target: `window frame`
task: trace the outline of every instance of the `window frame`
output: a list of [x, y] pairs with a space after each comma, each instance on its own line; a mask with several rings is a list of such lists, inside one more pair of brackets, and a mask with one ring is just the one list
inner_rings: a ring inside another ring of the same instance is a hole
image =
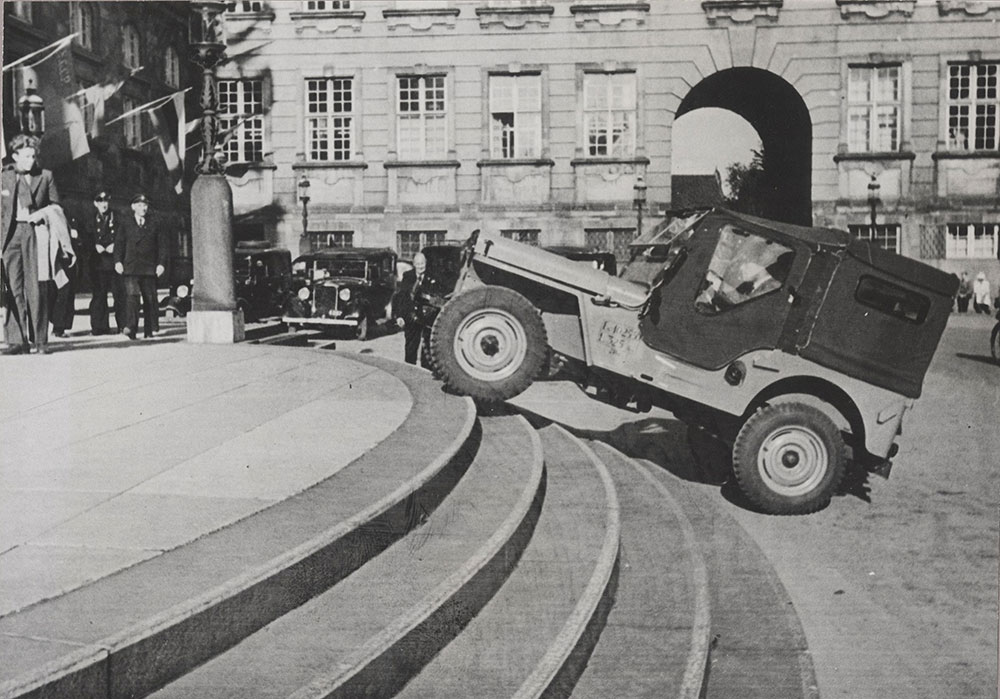
[[337, 12], [348, 11], [352, 9], [351, 4], [351, 0], [302, 0], [301, 5], [301, 11], [309, 13]]
[[[450, 89], [448, 75], [445, 71], [421, 74], [405, 73], [397, 73], [393, 95], [394, 100], [396, 148], [399, 161], [442, 160], [448, 157], [451, 140], [451, 118], [449, 108]], [[418, 111], [403, 110], [403, 80], [417, 80], [417, 100], [419, 107]], [[404, 150], [401, 144], [412, 143], [412, 139], [402, 139], [403, 124], [408, 121], [416, 121], [420, 136], [418, 140], [419, 147], [416, 151]], [[443, 136], [439, 148], [429, 148], [427, 139], [428, 125], [432, 121], [441, 121], [440, 131]], [[429, 92], [427, 82], [432, 79], [441, 83], [430, 90], [440, 90], [441, 94], [440, 101], [443, 106], [440, 111], [428, 110]]]
[[[1000, 222], [953, 222], [945, 224], [945, 248], [944, 255], [945, 259], [959, 259], [976, 260], [997, 259], [1000, 242]], [[991, 238], [991, 242], [986, 244], [987, 252], [977, 251], [975, 234], [978, 227], [982, 227], [984, 231], [983, 238]], [[957, 235], [959, 227], [966, 227], [965, 236]], [[962, 239], [966, 240], [963, 245], [959, 246], [957, 241]], [[992, 227], [992, 235], [988, 235], [988, 227]], [[957, 249], [963, 246], [965, 250]]]
[[180, 59], [179, 54], [174, 46], [168, 45], [164, 51], [164, 66], [163, 75], [164, 83], [173, 88], [179, 88], [181, 83]]
[[[971, 61], [967, 60], [955, 60], [947, 62], [945, 68], [942, 105], [943, 113], [943, 137], [947, 151], [961, 153], [994, 153], [1000, 155], [1000, 59]], [[992, 119], [992, 146], [976, 147], [979, 128], [979, 107], [992, 108], [992, 114], [984, 117]], [[953, 70], [963, 67], [970, 68], [967, 89], [969, 93], [967, 98], [953, 98]], [[992, 90], [995, 96], [979, 98], [976, 94], [980, 69], [992, 68]], [[965, 107], [968, 111], [964, 116], [966, 120], [966, 132], [963, 146], [953, 134], [953, 118], [957, 116], [953, 111]]]
[[[540, 71], [518, 73], [502, 72], [488, 73], [487, 103], [489, 126], [489, 158], [497, 160], [540, 159], [544, 148], [543, 138], [544, 82]], [[537, 103], [522, 109], [520, 83], [525, 82], [531, 78], [535, 83]], [[502, 80], [508, 80], [513, 84], [510, 92], [511, 110], [501, 111], [498, 97], [497, 92]], [[528, 152], [519, 152], [520, 134], [530, 130], [532, 144]], [[497, 114], [511, 114], [511, 125], [497, 124]], [[512, 134], [513, 142], [510, 154], [505, 154], [505, 134]], [[520, 126], [522, 121], [528, 121], [527, 126]]]
[[500, 234], [502, 238], [514, 241], [537, 247], [540, 247], [540, 229], [534, 228], [518, 228], [516, 229], [501, 229]]
[[[357, 80], [354, 75], [338, 75], [334, 76], [310, 77], [304, 78], [303, 86], [304, 90], [303, 121], [305, 158], [307, 162], [351, 162], [354, 158], [357, 146], [358, 122], [357, 106], [358, 102]], [[312, 120], [325, 118], [325, 124], [327, 157], [315, 157]], [[319, 112], [310, 111], [311, 82], [324, 83], [324, 90], [327, 96], [324, 106], [327, 111]], [[345, 93], [343, 88], [337, 89], [337, 81], [344, 81], [348, 84], [350, 109], [337, 111], [336, 95]], [[336, 127], [335, 122], [339, 119], [346, 120], [346, 145], [336, 149], [337, 133], [345, 130], [344, 126]]]
[[134, 24], [126, 23], [122, 28], [122, 46], [123, 64], [127, 67], [134, 70], [142, 66], [142, 45], [140, 33]]
[[[398, 259], [405, 261], [412, 261], [414, 255], [429, 245], [437, 245], [443, 243], [447, 238], [447, 231], [439, 229], [428, 229], [415, 231], [397, 230], [396, 235], [396, 248]], [[413, 241], [408, 239], [415, 235], [417, 246], [414, 250], [412, 246]], [[412, 249], [412, 254], [408, 256], [404, 253]]]
[[[876, 63], [851, 63], [847, 64], [845, 125], [847, 150], [851, 153], [894, 153], [901, 152], [905, 141], [907, 117], [907, 79], [908, 72], [902, 60]], [[881, 81], [879, 77], [879, 71], [896, 71], [895, 98], [886, 100], [880, 90]], [[895, 121], [890, 127], [889, 143], [885, 143], [883, 127], [880, 121], [880, 110], [894, 109]], [[863, 100], [856, 98], [853, 77], [856, 71], [866, 71], [866, 95]], [[858, 142], [854, 126], [854, 114], [865, 111], [864, 123], [866, 130], [863, 144]], [[890, 130], [895, 129], [894, 141]]]
[[94, 50], [93, 41], [96, 30], [96, 4], [78, 1], [71, 4], [72, 32], [79, 34], [74, 39], [78, 46], [89, 51]]
[[[217, 80], [218, 108], [218, 127], [221, 135], [232, 127], [233, 131], [222, 145], [222, 152], [229, 163], [255, 164], [263, 162], [266, 142], [266, 135], [264, 119], [265, 85], [263, 77], [243, 77], [239, 78], [221, 78]], [[259, 112], [245, 112], [247, 85], [259, 84], [260, 104]], [[223, 96], [229, 85], [234, 85], [238, 88], [235, 92], [237, 96], [235, 111], [229, 109], [228, 103], [223, 104]], [[254, 155], [260, 155], [255, 159], [246, 159], [247, 145], [256, 144], [259, 139], [259, 148], [252, 146]], [[234, 127], [233, 121], [242, 121]], [[230, 157], [233, 152], [237, 154], [236, 158]], [[235, 141], [235, 146], [230, 145]]]
[[[126, 148], [136, 150], [141, 147], [143, 141], [141, 111], [123, 118], [123, 134]], [[138, 102], [132, 97], [126, 96], [122, 98], [122, 113], [124, 114], [138, 107]]]
[[[613, 71], [585, 70], [582, 77], [581, 93], [582, 131], [581, 136], [583, 152], [587, 158], [635, 158], [638, 152], [639, 104], [639, 75], [637, 70], [632, 68], [624, 68]], [[616, 108], [614, 102], [614, 77], [631, 76], [631, 107]], [[591, 93], [588, 88], [588, 83], [603, 78], [608, 79], [603, 98], [606, 103], [606, 107], [597, 106], [589, 107]], [[615, 150], [615, 113], [623, 113], [630, 118], [625, 121], [629, 138], [621, 149]], [[604, 132], [604, 143], [592, 141], [593, 123], [598, 114], [605, 118], [605, 126], [595, 133]]]
[[[870, 224], [849, 224], [848, 229], [852, 236], [859, 239], [874, 242], [882, 249], [901, 255], [901, 234], [902, 232], [900, 223], [890, 223], [876, 224], [874, 233]], [[889, 239], [894, 239], [895, 243], [895, 247], [889, 248], [883, 243], [888, 243]]]

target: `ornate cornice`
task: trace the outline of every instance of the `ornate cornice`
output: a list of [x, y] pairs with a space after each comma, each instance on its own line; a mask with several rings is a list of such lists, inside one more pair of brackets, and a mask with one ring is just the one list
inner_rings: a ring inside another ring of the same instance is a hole
[[594, 25], [598, 29], [630, 23], [639, 26], [644, 25], [650, 10], [650, 4], [645, 2], [635, 2], [633, 3], [597, 3], [575, 4], [570, 6], [570, 11], [574, 18], [577, 27], [583, 28], [589, 25]]
[[881, 19], [893, 14], [899, 14], [910, 18], [913, 14], [917, 0], [837, 0], [842, 18], [848, 18], [852, 16], [862, 15], [870, 19]]
[[783, 4], [783, 0], [704, 0], [701, 5], [710, 24], [715, 24], [721, 21], [727, 21], [738, 24], [744, 24], [752, 22], [759, 18], [767, 21], [776, 22]]
[[536, 6], [512, 7], [478, 7], [475, 11], [479, 19], [481, 29], [493, 26], [502, 26], [510, 30], [521, 29], [530, 23], [535, 23], [543, 27], [548, 27], [550, 18], [554, 13], [554, 7], [550, 5], [540, 5]]
[[982, 16], [992, 11], [1000, 14], [1000, 4], [992, 0], [937, 0], [939, 14], [943, 16], [953, 13], [963, 13], [970, 16]]

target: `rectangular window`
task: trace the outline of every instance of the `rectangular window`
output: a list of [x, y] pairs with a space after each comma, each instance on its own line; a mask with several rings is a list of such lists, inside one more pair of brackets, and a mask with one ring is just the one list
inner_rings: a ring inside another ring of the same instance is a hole
[[584, 75], [584, 124], [587, 154], [592, 157], [629, 157], [635, 154], [636, 100], [636, 75], [632, 73], [594, 74]]
[[915, 324], [920, 324], [925, 320], [931, 303], [928, 298], [919, 293], [902, 288], [885, 280], [869, 276], [864, 276], [859, 280], [855, 295], [857, 301], [881, 312]]
[[849, 232], [854, 236], [860, 239], [874, 241], [880, 248], [896, 253], [900, 253], [900, 224], [877, 224], [873, 232], [871, 225], [849, 225]]
[[95, 104], [87, 101], [88, 94], [87, 89], [94, 85], [89, 81], [80, 80], [80, 84], [82, 91], [79, 99], [79, 103], [82, 107], [84, 122], [84, 128], [87, 134], [93, 136], [96, 132], [95, 128], [96, 108]]
[[307, 79], [306, 84], [307, 113], [306, 128], [308, 144], [308, 159], [314, 161], [346, 161], [351, 159], [354, 127], [353, 78], [325, 78], [323, 79]]
[[491, 75], [489, 79], [490, 127], [491, 157], [496, 159], [537, 158], [541, 153], [541, 75]]
[[310, 251], [314, 251], [327, 248], [353, 248], [354, 244], [353, 237], [353, 231], [337, 231], [315, 232], [309, 232], [310, 244]]
[[539, 246], [539, 235], [540, 231], [537, 229], [507, 229], [501, 231], [501, 237], [534, 246]]
[[[126, 147], [131, 148], [139, 148], [142, 142], [141, 127], [141, 113], [138, 112], [124, 118], [124, 125], [123, 129], [124, 133]], [[124, 97], [122, 103], [123, 113], [127, 113], [138, 106], [132, 98]]]
[[987, 151], [1000, 149], [1000, 127], [997, 122], [1000, 111], [1000, 91], [998, 87], [998, 74], [1000, 63], [984, 63], [956, 64], [949, 65], [947, 106], [948, 112], [948, 149], [960, 151]]
[[220, 140], [223, 144], [223, 152], [229, 162], [257, 163], [263, 161], [264, 143], [263, 104], [263, 81], [259, 79], [247, 79], [243, 80], [219, 80], [217, 84], [218, 95]]
[[853, 66], [849, 68], [848, 87], [848, 147], [851, 152], [894, 152], [899, 150], [901, 139], [900, 134], [902, 98], [901, 65], [884, 66]]
[[263, 0], [240, 0], [228, 6], [227, 11], [233, 13], [260, 13], [264, 12], [264, 4]]
[[311, 12], [336, 11], [351, 9], [351, 0], [305, 0], [303, 3], [303, 10]]
[[401, 160], [441, 159], [447, 156], [447, 123], [445, 75], [433, 76], [406, 76], [398, 78], [397, 129], [398, 153]]
[[446, 231], [441, 230], [439, 231], [401, 231], [397, 232], [397, 251], [400, 259], [407, 260], [412, 260], [414, 255], [422, 250], [424, 246], [442, 244], [445, 239]]
[[629, 257], [629, 246], [638, 236], [638, 231], [634, 228], [611, 228], [591, 229], [587, 228], [585, 232], [586, 245], [597, 250], [612, 252], [618, 260], [628, 261]]
[[998, 241], [1000, 241], [1000, 223], [949, 223], [946, 228], [946, 244], [945, 257], [951, 259], [973, 258], [986, 259], [995, 259], [998, 254]]

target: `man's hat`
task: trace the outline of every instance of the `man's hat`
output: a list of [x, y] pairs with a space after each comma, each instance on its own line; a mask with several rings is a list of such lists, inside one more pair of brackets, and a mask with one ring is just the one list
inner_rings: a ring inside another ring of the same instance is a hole
[[145, 194], [140, 193], [134, 196], [131, 201], [132, 204], [139, 203], [144, 203], [148, 204], [149, 201]]
[[94, 197], [94, 202], [101, 201], [110, 201], [110, 195], [106, 191], [102, 190], [96, 193]]

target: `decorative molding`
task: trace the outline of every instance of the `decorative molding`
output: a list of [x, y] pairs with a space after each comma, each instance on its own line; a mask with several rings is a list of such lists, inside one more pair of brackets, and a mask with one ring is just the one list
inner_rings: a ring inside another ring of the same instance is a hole
[[462, 165], [459, 160], [429, 160], [407, 161], [392, 160], [383, 162], [383, 167], [387, 169], [400, 168], [458, 168]]
[[301, 161], [292, 164], [292, 170], [330, 169], [367, 169], [368, 165], [365, 161], [352, 160], [348, 161]]
[[601, 29], [629, 24], [636, 26], [643, 26], [650, 11], [650, 4], [645, 2], [636, 2], [632, 3], [598, 3], [576, 4], [570, 6], [570, 11], [578, 28], [586, 28], [592, 24], [596, 29]]
[[995, 0], [937, 0], [939, 14], [943, 16], [952, 13], [962, 13], [972, 16], [981, 16], [986, 14], [991, 11], [995, 11], [1000, 12], [1000, 3], [995, 2]]
[[477, 167], [483, 168], [486, 167], [516, 167], [520, 166], [541, 167], [553, 167], [555, 164], [554, 160], [545, 158], [539, 159], [484, 159], [476, 162]]
[[900, 14], [907, 18], [913, 15], [917, 0], [836, 0], [842, 17], [847, 19], [853, 15], [862, 15], [870, 19], [881, 19], [893, 14]]
[[476, 14], [479, 18], [480, 28], [487, 28], [491, 26], [501, 26], [511, 30], [522, 29], [530, 23], [536, 23], [542, 27], [547, 27], [551, 17], [554, 13], [554, 7], [550, 5], [540, 5], [536, 6], [512, 7], [480, 7], [475, 10]]
[[895, 161], [906, 160], [911, 161], [915, 160], [915, 153], [911, 151], [900, 151], [896, 152], [838, 153], [833, 156], [833, 160], [837, 163], [845, 161], [869, 161], [873, 162], [882, 161]]
[[716, 24], [723, 21], [727, 21], [737, 24], [745, 24], [753, 22], [758, 18], [772, 22], [778, 22], [779, 13], [783, 5], [783, 0], [704, 0], [701, 5], [710, 24]]
[[227, 12], [224, 17], [226, 22], [234, 21], [238, 22], [243, 21], [257, 21], [261, 20], [273, 22], [277, 16], [273, 10], [266, 10], [258, 12]]
[[600, 157], [590, 158], [573, 158], [570, 163], [572, 167], [600, 165], [649, 165], [651, 160], [647, 157], [640, 156], [631, 158], [604, 158]]
[[364, 11], [318, 11], [316, 12], [291, 12], [290, 17], [295, 25], [295, 34], [301, 34], [307, 29], [312, 29], [320, 33], [334, 33], [340, 29], [351, 29], [356, 33], [361, 31], [363, 21], [366, 15]]
[[964, 159], [970, 160], [989, 159], [994, 159], [1000, 161], [1000, 151], [938, 151], [931, 154], [931, 158], [935, 161], [939, 160]]
[[391, 9], [383, 10], [382, 14], [387, 21], [387, 27], [391, 32], [404, 25], [415, 31], [426, 31], [437, 25], [452, 29], [456, 26], [456, 18], [460, 13], [459, 8], [432, 8], [430, 9], [409, 10], [401, 9]]

